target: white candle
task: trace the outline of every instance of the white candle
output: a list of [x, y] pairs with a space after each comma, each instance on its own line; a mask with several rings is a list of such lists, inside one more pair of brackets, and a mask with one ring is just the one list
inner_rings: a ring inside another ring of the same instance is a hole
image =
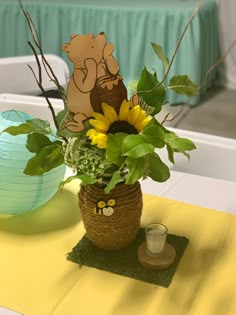
[[147, 226], [145, 230], [146, 236], [146, 240], [147, 252], [154, 255], [159, 254], [163, 251], [165, 244], [168, 230], [167, 229], [164, 225], [154, 223], [156, 224], [151, 224]]

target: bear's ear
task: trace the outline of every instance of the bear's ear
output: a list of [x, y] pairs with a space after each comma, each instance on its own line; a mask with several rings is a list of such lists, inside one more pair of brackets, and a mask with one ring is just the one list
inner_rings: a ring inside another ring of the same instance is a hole
[[62, 50], [67, 53], [69, 53], [70, 49], [69, 50], [70, 44], [68, 43], [64, 43], [62, 46]]
[[71, 34], [70, 37], [71, 41], [76, 35], [77, 37], [77, 34]]

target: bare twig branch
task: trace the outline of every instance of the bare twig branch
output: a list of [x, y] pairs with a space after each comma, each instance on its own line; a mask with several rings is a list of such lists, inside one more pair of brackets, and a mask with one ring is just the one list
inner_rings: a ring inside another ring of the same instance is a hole
[[[29, 64], [28, 66], [31, 70], [37, 83], [43, 94], [44, 95], [45, 95], [45, 91], [42, 85], [42, 78], [41, 67], [39, 59], [35, 49], [31, 43], [32, 42], [28, 42], [33, 52], [38, 66], [39, 74], [39, 78], [37, 78], [32, 67]], [[51, 103], [48, 98], [48, 97], [45, 96], [47, 102], [50, 110], [51, 111], [54, 123], [57, 129], [59, 129], [59, 126], [56, 119], [56, 115], [53, 107]]]
[[[54, 123], [57, 129], [59, 129], [59, 126], [56, 120], [56, 116], [51, 103], [47, 97], [45, 97], [46, 100], [48, 104], [49, 108], [51, 111], [53, 118]], [[28, 64], [28, 66], [30, 69], [38, 85], [42, 92], [43, 93], [45, 93], [45, 91], [42, 85], [41, 83], [40, 85], [40, 83], [34, 72], [33, 68]]]
[[63, 100], [64, 104], [66, 104], [66, 99], [63, 87], [60, 84], [55, 74], [50, 65], [47, 61], [44, 55], [42, 48], [37, 30], [29, 14], [25, 11], [23, 6], [21, 0], [18, 0], [22, 11], [27, 21], [31, 34], [32, 38], [34, 43], [37, 47], [41, 56], [43, 65], [46, 72], [49, 78], [56, 86]]
[[161, 123], [162, 125], [166, 122], [170, 122], [172, 121], [181, 114], [184, 108], [184, 106], [181, 106], [180, 110], [171, 118], [169, 119], [167, 119], [171, 113], [170, 112], [166, 114], [166, 115]]
[[190, 24], [196, 15], [198, 13], [204, 2], [204, 0], [200, 0], [194, 11], [190, 17], [179, 40], [176, 47], [170, 62], [168, 67], [164, 75], [163, 79], [152, 88], [152, 89], [144, 91], [137, 91], [137, 95], [139, 93], [147, 93], [151, 92], [156, 88], [162, 85], [166, 79], [172, 66], [174, 60], [179, 49], [181, 43]]
[[197, 95], [199, 92], [204, 86], [207, 82], [208, 77], [213, 70], [225, 61], [225, 59], [230, 52], [236, 44], [236, 40], [234, 40], [225, 53], [218, 59], [216, 63], [211, 66], [208, 70], [203, 81], [201, 83], [197, 90], [194, 94], [193, 96]]
[[38, 80], [41, 85], [42, 85], [42, 71], [39, 59], [38, 60], [38, 56], [36, 52], [34, 47], [33, 46], [29, 40], [28, 43], [31, 48], [33, 52], [37, 63], [38, 69]]
[[58, 88], [58, 89], [61, 87], [59, 82], [52, 69], [50, 65], [47, 61], [44, 55], [40, 41], [39, 37], [38, 32], [32, 20], [32, 19], [28, 13], [27, 16], [28, 24], [30, 24], [32, 26], [33, 30], [36, 35], [37, 41], [35, 38], [32, 31], [32, 36], [35, 44], [39, 50], [40, 54], [41, 54], [42, 60], [44, 67], [45, 70], [48, 76], [55, 84]]

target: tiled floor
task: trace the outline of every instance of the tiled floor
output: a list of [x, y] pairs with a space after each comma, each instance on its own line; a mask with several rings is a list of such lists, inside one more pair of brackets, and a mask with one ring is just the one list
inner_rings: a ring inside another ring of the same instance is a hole
[[185, 112], [180, 119], [176, 122], [174, 127], [177, 128], [205, 133], [225, 137], [236, 139], [236, 90], [227, 90], [222, 88], [216, 87], [212, 87], [203, 98], [201, 102], [198, 106], [191, 108], [185, 109], [186, 105], [183, 107]]

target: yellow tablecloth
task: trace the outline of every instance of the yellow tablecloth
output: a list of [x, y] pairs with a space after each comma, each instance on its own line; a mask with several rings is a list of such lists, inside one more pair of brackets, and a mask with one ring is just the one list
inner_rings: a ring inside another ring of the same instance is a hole
[[171, 284], [168, 289], [84, 266], [80, 269], [78, 265], [66, 260], [65, 256], [78, 241], [84, 232], [79, 216], [77, 204], [77, 196], [78, 184], [74, 182], [66, 187], [62, 193], [58, 193], [52, 200], [38, 210], [16, 217], [8, 217], [0, 216], [0, 305], [14, 310], [26, 315], [88, 315], [92, 314], [103, 315], [130, 315], [134, 314], [157, 315], [196, 315], [236, 315], [236, 297], [235, 286], [236, 270], [235, 266], [236, 256], [236, 216], [163, 198], [144, 195], [144, 205], [142, 221], [143, 225], [153, 222], [161, 222], [167, 225], [170, 233], [188, 237], [190, 241]]

